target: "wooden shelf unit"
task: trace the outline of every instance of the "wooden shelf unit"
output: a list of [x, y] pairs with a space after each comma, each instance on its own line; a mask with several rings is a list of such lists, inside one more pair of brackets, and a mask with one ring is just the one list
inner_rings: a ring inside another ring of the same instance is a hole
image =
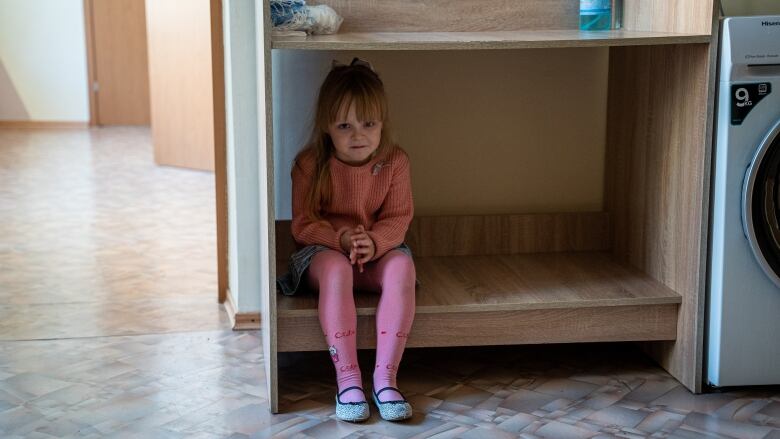
[[449, 32], [383, 32], [349, 33], [330, 35], [300, 37], [296, 36], [272, 36], [272, 49], [317, 50], [469, 50], [592, 47], [709, 43], [710, 35], [657, 32], [644, 32], [620, 30], [587, 32], [575, 30], [544, 30], [540, 31]]
[[[491, 0], [476, 12], [467, 0], [416, 2], [393, 0], [378, 3], [356, 0], [324, 0], [344, 15], [343, 34], [329, 37], [271, 37], [267, 1], [261, 16], [265, 18], [264, 46], [259, 52], [261, 112], [266, 125], [260, 151], [267, 160], [266, 181], [260, 181], [267, 198], [261, 221], [267, 239], [262, 276], [266, 280], [262, 316], [265, 361], [271, 411], [278, 412], [277, 352], [326, 349], [316, 317], [316, 302], [312, 296], [289, 298], [276, 293], [274, 272], [284, 272], [287, 256], [294, 250], [287, 221], [275, 220], [271, 62], [271, 49], [326, 50], [399, 50], [510, 49], [609, 46], [609, 59], [604, 212], [531, 215], [480, 215], [416, 217], [406, 239], [414, 253], [419, 281], [417, 314], [409, 346], [436, 346], [639, 340], [659, 364], [695, 393], [701, 391], [702, 378], [704, 285], [714, 80], [716, 22], [713, 0], [625, 0], [624, 30], [593, 35], [576, 31], [575, 1], [521, 2]], [[358, 293], [360, 347], [373, 347], [373, 316], [376, 296]], [[439, 17], [443, 9], [451, 16]]]
[[[682, 296], [640, 271], [617, 261], [609, 251], [609, 216], [603, 212], [554, 214], [416, 217], [410, 227], [406, 242], [414, 249], [418, 282], [414, 329], [408, 341], [410, 347], [477, 345], [645, 340], [675, 340], [677, 327], [677, 312]], [[306, 291], [293, 297], [278, 295], [277, 300], [277, 331], [285, 336], [277, 339], [277, 352], [327, 350], [319, 329], [316, 294]], [[358, 343], [360, 348], [375, 348], [374, 320], [378, 294], [358, 291], [355, 301], [359, 318]], [[295, 246], [291, 238], [289, 221], [276, 221], [277, 274], [283, 274]]]

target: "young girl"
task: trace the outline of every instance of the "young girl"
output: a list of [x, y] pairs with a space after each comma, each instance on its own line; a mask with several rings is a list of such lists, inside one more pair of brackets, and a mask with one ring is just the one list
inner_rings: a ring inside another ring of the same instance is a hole
[[396, 374], [413, 321], [415, 305], [415, 269], [410, 250], [403, 241], [413, 215], [409, 159], [405, 152], [390, 141], [387, 102], [382, 81], [367, 63], [356, 58], [350, 66], [334, 65], [320, 88], [312, 137], [306, 148], [297, 155], [292, 171], [293, 207], [292, 233], [297, 243], [304, 246], [292, 256], [291, 271], [279, 283], [282, 293], [294, 295], [302, 282], [319, 292], [318, 312], [321, 325], [336, 372], [338, 391], [336, 398], [336, 414], [340, 419], [359, 422], [368, 418], [369, 410], [363, 389], [356, 348], [356, 313], [353, 288], [381, 292], [376, 313], [377, 350], [373, 378], [372, 398], [383, 419], [396, 421], [412, 417], [412, 408], [396, 387]]

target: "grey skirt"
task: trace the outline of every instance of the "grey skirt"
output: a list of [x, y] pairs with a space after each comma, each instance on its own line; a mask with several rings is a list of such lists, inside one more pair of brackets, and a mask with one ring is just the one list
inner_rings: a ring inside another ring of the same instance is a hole
[[[297, 293], [306, 270], [307, 270], [314, 256], [318, 253], [325, 250], [332, 250], [328, 247], [319, 245], [309, 245], [295, 252], [291, 257], [288, 272], [276, 280], [278, 289], [282, 294], [290, 296]], [[411, 257], [413, 256], [411, 250], [404, 242], [394, 249], [401, 251]], [[416, 286], [420, 282], [416, 279]]]

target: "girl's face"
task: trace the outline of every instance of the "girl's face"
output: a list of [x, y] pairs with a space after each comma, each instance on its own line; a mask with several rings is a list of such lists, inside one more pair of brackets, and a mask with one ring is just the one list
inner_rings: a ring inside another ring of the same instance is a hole
[[351, 165], [361, 165], [368, 162], [378, 147], [381, 139], [382, 121], [376, 120], [358, 121], [353, 103], [345, 114], [340, 114], [335, 121], [328, 126], [328, 132], [335, 148], [335, 155], [341, 161]]

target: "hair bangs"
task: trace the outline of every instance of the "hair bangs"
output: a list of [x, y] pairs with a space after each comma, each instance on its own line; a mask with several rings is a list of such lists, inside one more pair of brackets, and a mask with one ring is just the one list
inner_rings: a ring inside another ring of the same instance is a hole
[[375, 87], [371, 87], [372, 84], [354, 82], [346, 85], [344, 92], [338, 94], [338, 98], [333, 101], [333, 104], [329, 113], [330, 117], [329, 123], [346, 119], [350, 108], [354, 106], [355, 114], [358, 120], [363, 121], [384, 121], [387, 113], [387, 107], [382, 90]]

